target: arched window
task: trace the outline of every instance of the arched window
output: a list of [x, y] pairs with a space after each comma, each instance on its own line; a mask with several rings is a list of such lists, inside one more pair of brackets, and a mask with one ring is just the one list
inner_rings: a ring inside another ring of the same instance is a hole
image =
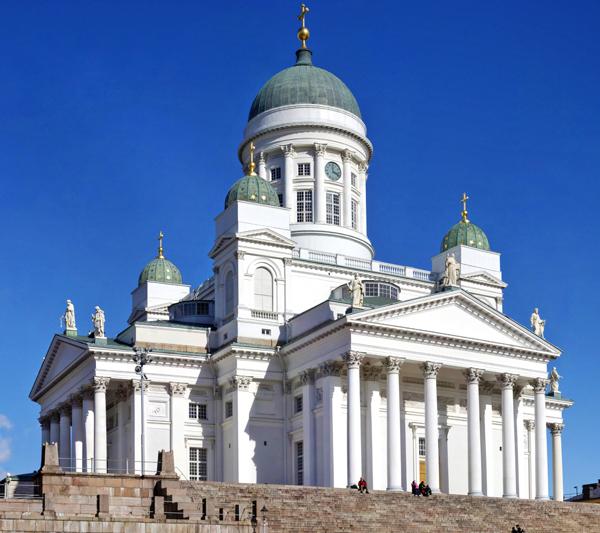
[[265, 268], [257, 268], [254, 275], [254, 306], [256, 310], [273, 312], [273, 278], [270, 272]]
[[234, 281], [233, 272], [229, 271], [226, 275], [225, 282], [225, 316], [228, 316], [233, 313], [234, 299]]

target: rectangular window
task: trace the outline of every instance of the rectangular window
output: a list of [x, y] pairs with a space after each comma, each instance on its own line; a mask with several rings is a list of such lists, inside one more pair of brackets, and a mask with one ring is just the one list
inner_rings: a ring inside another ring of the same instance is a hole
[[355, 173], [351, 173], [351, 184], [353, 187], [357, 187], [357, 175]]
[[207, 418], [207, 404], [199, 404], [194, 402], [190, 402], [189, 407], [189, 419], [206, 420]]
[[329, 224], [340, 225], [340, 195], [337, 193], [327, 191], [326, 196], [326, 222]]
[[297, 215], [297, 222], [312, 222], [313, 220], [312, 190], [298, 190], [297, 193], [297, 203], [296, 207]]
[[299, 163], [297, 167], [298, 169], [298, 176], [310, 176], [311, 174], [311, 164], [309, 163]]
[[426, 454], [426, 447], [425, 438], [423, 437], [419, 437], [418, 445], [419, 447], [419, 456], [420, 456], [424, 457]]
[[358, 203], [356, 200], [352, 200], [351, 203], [351, 226], [353, 229], [357, 229], [358, 223]]
[[225, 403], [225, 418], [229, 418], [233, 416], [233, 405], [232, 401], [228, 401], [226, 402]]
[[207, 449], [203, 448], [191, 447], [189, 450], [189, 479], [196, 481], [207, 481]]
[[303, 485], [303, 441], [296, 441], [296, 476], [298, 485]]
[[270, 171], [271, 177], [271, 181], [275, 181], [281, 179], [281, 168], [279, 167], [272, 167]]
[[276, 196], [278, 196], [279, 204], [282, 208], [284, 204], [283, 201], [283, 194], [280, 193]]
[[300, 395], [294, 398], [294, 409], [295, 413], [299, 413], [303, 411], [303, 397], [304, 396]]
[[209, 306], [208, 302], [198, 302], [196, 305], [196, 314], [199, 315], [208, 315], [209, 313]]

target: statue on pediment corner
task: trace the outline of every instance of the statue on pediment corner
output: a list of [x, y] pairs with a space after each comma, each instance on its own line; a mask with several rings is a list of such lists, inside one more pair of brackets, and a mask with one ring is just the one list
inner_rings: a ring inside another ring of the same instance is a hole
[[441, 287], [453, 287], [458, 286], [458, 282], [460, 275], [460, 266], [456, 259], [454, 253], [450, 254], [447, 254], [445, 262], [445, 270], [441, 282]]
[[535, 308], [530, 318], [531, 327], [534, 333], [540, 337], [545, 339], [544, 333], [546, 321], [541, 318], [539, 314], [539, 309]]
[[352, 308], [359, 308], [363, 307], [364, 301], [364, 297], [365, 291], [364, 284], [356, 272], [353, 278], [347, 285], [351, 292], [352, 296]]
[[559, 387], [559, 380], [563, 377], [558, 374], [556, 367], [554, 367], [551, 373], [550, 378], [550, 383], [551, 391], [553, 395], [558, 395], [560, 394]]

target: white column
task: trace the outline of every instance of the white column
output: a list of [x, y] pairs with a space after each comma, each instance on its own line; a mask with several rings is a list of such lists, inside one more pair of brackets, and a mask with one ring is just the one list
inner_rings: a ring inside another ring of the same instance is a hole
[[388, 357], [385, 362], [387, 373], [387, 490], [396, 491], [403, 490], [401, 470], [400, 417], [400, 394], [399, 373], [403, 360], [398, 358]]
[[480, 416], [479, 403], [479, 383], [484, 371], [474, 368], [469, 368], [465, 373], [467, 380], [467, 403], [468, 425], [468, 461], [469, 483], [469, 495], [479, 496], [482, 495], [481, 438]]
[[426, 471], [427, 481], [433, 493], [440, 493], [440, 488], [439, 468], [438, 427], [437, 385], [437, 373], [442, 365], [438, 363], [427, 362], [422, 365], [424, 376], [425, 416], [426, 460]]
[[563, 501], [564, 497], [563, 484], [563, 472], [562, 449], [562, 432], [564, 428], [564, 424], [560, 423], [552, 423], [550, 426], [552, 437], [552, 444], [553, 478], [553, 499], [557, 501]]
[[489, 496], [499, 496], [501, 492], [499, 480], [496, 480], [495, 469], [495, 455], [496, 447], [493, 436], [493, 422], [492, 397], [495, 383], [483, 381], [480, 384], [480, 413], [482, 461], [482, 490], [484, 495]]
[[94, 406], [93, 389], [87, 389], [83, 391], [82, 417], [84, 429], [83, 454], [84, 471], [89, 472], [94, 472], [94, 435], [95, 425]]
[[314, 162], [314, 187], [315, 217], [315, 221], [320, 224], [326, 223], [326, 202], [324, 162], [326, 152], [327, 144], [321, 144], [315, 143]]
[[533, 434], [535, 426], [535, 422], [532, 420], [525, 420], [525, 427], [527, 431], [528, 459], [528, 479], [529, 499], [535, 499], [535, 465], [534, 461], [535, 457], [534, 444], [534, 436]]
[[41, 428], [41, 437], [42, 445], [43, 445], [50, 442], [50, 421], [48, 417], [41, 417], [40, 416], [39, 421]]
[[323, 449], [322, 453], [323, 464], [318, 473], [322, 477], [318, 478], [320, 485], [330, 487], [345, 487], [347, 482], [347, 448], [346, 444], [347, 424], [346, 417], [341, 416], [343, 396], [340, 377], [341, 363], [328, 361], [319, 366], [318, 382], [322, 390], [323, 414], [322, 422], [323, 436]]
[[94, 377], [94, 408], [95, 414], [94, 419], [95, 423], [94, 432], [94, 467], [96, 473], [107, 473], [107, 446], [106, 411], [106, 392], [109, 381], [109, 378], [103, 377]]
[[344, 356], [348, 371], [347, 372], [348, 383], [347, 396], [347, 410], [348, 430], [347, 439], [348, 459], [347, 482], [348, 486], [357, 484], [360, 478], [363, 474], [362, 469], [362, 456], [361, 443], [362, 439], [361, 428], [361, 411], [360, 388], [360, 365], [364, 357], [364, 354], [352, 351], [348, 351]]
[[170, 407], [170, 417], [171, 421], [170, 428], [170, 446], [174, 456], [174, 463], [184, 470], [188, 462], [187, 458], [184, 435], [185, 431], [184, 425], [185, 421], [188, 416], [187, 384], [183, 383], [170, 383], [169, 388], [171, 396]]
[[258, 167], [258, 175], [262, 178], [266, 180], [271, 181], [270, 176], [267, 176], [266, 167], [266, 161], [265, 157], [264, 152], [260, 152], [259, 156]]
[[343, 165], [343, 219], [342, 217], [343, 227], [352, 228], [351, 213], [351, 201], [352, 197], [351, 190], [351, 164], [353, 159], [352, 154], [349, 150], [345, 150], [342, 157]]
[[296, 153], [292, 144], [281, 146], [281, 148], [284, 154], [284, 174], [283, 178], [284, 182], [284, 201], [283, 203], [285, 207], [291, 209], [290, 218], [292, 223], [296, 223], [295, 210], [295, 202], [293, 196], [293, 182], [295, 174], [294, 161]]
[[71, 404], [60, 406], [60, 427], [59, 450], [59, 464], [64, 469], [71, 470]]
[[449, 462], [448, 449], [448, 434], [450, 427], [448, 426], [439, 426], [439, 444], [440, 466], [440, 490], [445, 493], [449, 493], [449, 467], [448, 460]]
[[365, 382], [365, 391], [367, 407], [365, 434], [365, 455], [366, 459], [365, 470], [365, 478], [367, 481], [369, 489], [378, 490], [386, 486], [387, 482], [383, 471], [384, 469], [380, 438], [381, 426], [380, 411], [382, 400], [379, 381], [381, 373], [381, 367], [372, 365], [369, 367], [363, 367], [363, 379]]
[[515, 437], [513, 394], [513, 388], [518, 376], [510, 374], [503, 374], [498, 378], [502, 386], [502, 446], [503, 468], [503, 497], [510, 498], [516, 498], [516, 474], [515, 451]]
[[50, 414], [50, 442], [58, 444], [60, 439], [60, 421], [59, 423], [60, 417], [58, 411], [54, 411], [54, 412]]
[[408, 424], [411, 430], [412, 440], [412, 448], [413, 452], [412, 457], [412, 479], [418, 483], [420, 482], [419, 456], [418, 441], [418, 425], [412, 422]]
[[300, 373], [300, 380], [302, 387], [302, 416], [303, 438], [303, 484], [309, 486], [316, 485], [316, 465], [315, 426], [313, 409], [314, 409], [314, 370], [308, 370]]
[[534, 389], [535, 395], [535, 432], [536, 454], [536, 499], [545, 500], [549, 498], [548, 483], [548, 470], [547, 451], [546, 428], [545, 395], [545, 391], [548, 380], [540, 378], [537, 378], [531, 383]]
[[[133, 453], [132, 462], [129, 466], [130, 471], [138, 474], [142, 474], [142, 447], [147, 444], [142, 442], [142, 425], [146, 422], [142, 420], [141, 395], [141, 383], [139, 379], [131, 379], [131, 385], [132, 390], [131, 399], [131, 407], [132, 419], [130, 423], [131, 430], [130, 436]], [[144, 380], [144, 394], [148, 389], [148, 382]], [[144, 402], [146, 402], [146, 393], [144, 396]], [[148, 411], [145, 408], [145, 413]], [[145, 454], [147, 461], [147, 455]]]
[[233, 415], [235, 427], [234, 432], [234, 441], [233, 445], [238, 447], [235, 454], [236, 462], [236, 466], [237, 478], [236, 482], [241, 483], [256, 483], [257, 479], [256, 465], [253, 460], [256, 442], [250, 438], [249, 429], [250, 411], [253, 401], [253, 395], [250, 389], [252, 378], [247, 376], [236, 376], [231, 379], [230, 383], [233, 390]]
[[366, 235], [367, 233], [367, 212], [366, 189], [367, 174], [368, 164], [365, 162], [359, 164], [359, 175], [358, 175], [360, 194], [360, 203], [359, 224], [359, 228], [362, 233]]
[[129, 465], [127, 460], [129, 451], [128, 446], [127, 433], [126, 428], [128, 416], [128, 392], [126, 388], [121, 385], [116, 392], [117, 405], [117, 419], [118, 423], [117, 430], [117, 444], [114, 464], [112, 465], [114, 470], [120, 473], [129, 473]]
[[78, 395], [73, 397], [72, 402], [72, 449], [73, 465], [76, 472], [83, 472], [83, 446], [84, 436], [82, 414], [82, 397]]

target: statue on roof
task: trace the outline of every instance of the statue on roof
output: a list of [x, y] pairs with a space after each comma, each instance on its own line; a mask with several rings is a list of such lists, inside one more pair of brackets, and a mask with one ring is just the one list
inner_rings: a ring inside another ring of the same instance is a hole
[[530, 319], [531, 327], [534, 333], [544, 339], [544, 333], [546, 320], [541, 319], [538, 308], [535, 308], [532, 314]]
[[93, 336], [97, 338], [105, 338], [105, 315], [103, 310], [99, 306], [95, 306], [95, 311], [91, 318], [94, 328]]
[[66, 302], [66, 308], [64, 313], [62, 317], [61, 317], [65, 324], [65, 329], [70, 330], [76, 330], [75, 313], [75, 309], [73, 304], [69, 298]]
[[550, 378], [550, 385], [552, 394], [555, 395], [560, 394], [559, 387], [559, 380], [563, 377], [558, 374], [556, 367], [554, 367], [551, 373]]
[[363, 307], [364, 301], [364, 296], [365, 290], [364, 285], [362, 281], [356, 273], [355, 273], [353, 278], [347, 285], [352, 295], [352, 308], [358, 308]]
[[447, 254], [445, 262], [445, 269], [444, 274], [441, 280], [442, 287], [450, 287], [457, 286], [460, 274], [460, 266], [456, 259], [454, 253], [450, 254]]

